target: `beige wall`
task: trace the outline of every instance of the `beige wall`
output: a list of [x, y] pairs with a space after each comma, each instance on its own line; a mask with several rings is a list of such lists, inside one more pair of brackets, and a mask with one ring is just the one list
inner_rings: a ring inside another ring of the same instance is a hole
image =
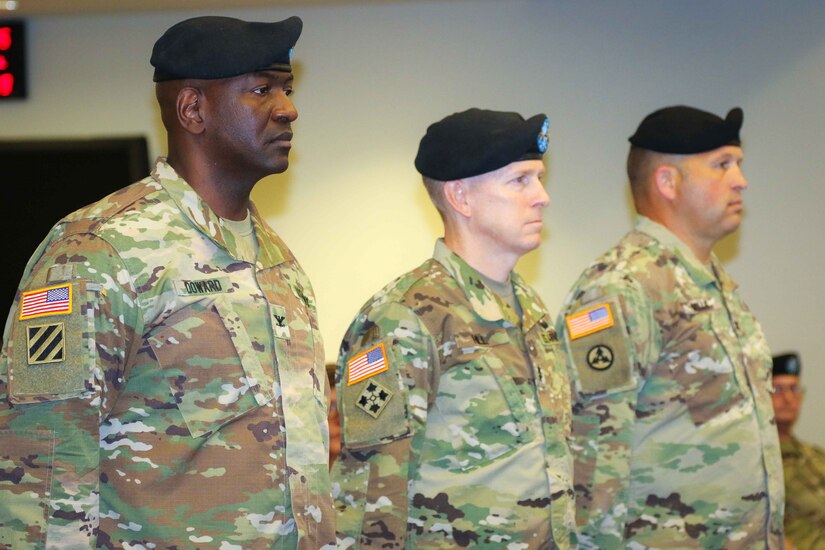
[[[799, 433], [825, 446], [825, 434], [816, 421], [825, 415], [825, 348], [822, 343], [825, 300], [821, 279], [825, 271], [825, 187], [819, 179], [825, 171], [825, 56], [825, 2], [770, 2], [664, 1], [432, 0], [225, 11], [229, 15], [264, 20], [300, 14], [306, 29], [295, 51], [298, 62], [296, 103], [300, 111], [290, 172], [264, 181], [254, 193], [260, 208], [291, 246], [314, 281], [328, 355], [332, 358], [344, 329], [363, 301], [390, 279], [426, 259], [441, 228], [411, 165], [419, 139], [429, 122], [470, 106], [547, 113], [551, 119], [551, 146], [547, 162], [552, 203], [546, 214], [547, 234], [543, 247], [523, 260], [520, 269], [556, 312], [571, 282], [593, 257], [612, 244], [631, 225], [623, 168], [628, 136], [645, 114], [666, 104], [687, 103], [722, 113], [735, 104], [744, 107], [748, 213], [742, 230], [719, 246], [719, 252], [761, 321], [775, 351], [798, 349], [803, 357], [809, 394]], [[42, 17], [29, 20], [31, 97], [25, 102], [0, 104], [0, 138], [146, 134], [156, 155], [165, 148], [153, 95], [148, 57], [153, 41], [171, 24], [191, 13], [166, 13], [107, 16]]]

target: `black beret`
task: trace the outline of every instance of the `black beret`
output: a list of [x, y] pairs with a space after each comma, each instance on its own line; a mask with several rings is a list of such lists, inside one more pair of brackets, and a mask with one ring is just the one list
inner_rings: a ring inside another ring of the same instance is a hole
[[795, 353], [789, 353], [773, 356], [772, 375], [791, 375], [800, 376], [801, 366], [801, 362], [799, 356]]
[[504, 112], [472, 108], [465, 111], [453, 114], [429, 126], [420, 143], [415, 162], [416, 169], [424, 176], [442, 181], [450, 181], [487, 173], [519, 160], [540, 159], [547, 148], [549, 121], [543, 113], [526, 120], [516, 112]]
[[671, 106], [656, 111], [644, 118], [633, 136], [629, 138], [630, 143], [638, 147], [662, 153], [673, 154], [694, 154], [713, 150], [726, 145], [733, 145], [737, 146], [741, 144], [739, 133], [743, 120], [743, 110], [737, 107], [730, 110], [724, 120], [714, 114], [687, 106]]
[[205, 16], [182, 21], [169, 28], [155, 43], [150, 62], [155, 68], [153, 80], [157, 82], [184, 78], [207, 79], [217, 79], [231, 77], [259, 70], [273, 69], [291, 71], [290, 59], [292, 49], [301, 33], [303, 22], [297, 15], [275, 23], [249, 22], [229, 17]]

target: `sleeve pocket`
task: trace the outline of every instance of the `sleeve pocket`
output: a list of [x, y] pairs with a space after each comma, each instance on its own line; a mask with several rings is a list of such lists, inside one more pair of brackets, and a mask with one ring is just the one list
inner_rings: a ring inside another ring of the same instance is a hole
[[[408, 436], [411, 432], [410, 427], [408, 393], [398, 365], [402, 364], [396, 357], [397, 350], [392, 344], [392, 338], [379, 343], [386, 351], [387, 370], [383, 371], [351, 384], [347, 384], [347, 375], [346, 370], [341, 382], [339, 404], [341, 408], [342, 436], [343, 442], [351, 451], [382, 444]], [[357, 358], [368, 350], [363, 350], [351, 355], [350, 358]]]
[[92, 375], [95, 356], [94, 300], [97, 296], [96, 286], [83, 280], [66, 283], [71, 285], [71, 309], [67, 312], [19, 319], [19, 303], [13, 318], [10, 339], [12, 343], [9, 360], [10, 380], [10, 402], [17, 404], [32, 403], [67, 399], [84, 395], [92, 391]]

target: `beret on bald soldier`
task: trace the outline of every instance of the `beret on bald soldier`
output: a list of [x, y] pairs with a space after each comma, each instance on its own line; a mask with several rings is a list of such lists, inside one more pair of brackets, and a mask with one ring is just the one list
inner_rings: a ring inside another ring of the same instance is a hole
[[260, 70], [274, 70], [291, 71], [291, 52], [302, 31], [302, 20], [295, 16], [274, 23], [250, 22], [228, 17], [204, 16], [182, 21], [168, 29], [155, 43], [150, 62], [155, 68], [153, 80], [157, 82], [186, 78], [203, 79], [217, 79], [231, 77]]
[[726, 145], [741, 146], [739, 134], [743, 120], [743, 110], [737, 107], [730, 110], [724, 120], [717, 115], [688, 106], [672, 106], [655, 111], [643, 119], [634, 135], [629, 138], [630, 143], [638, 147], [665, 154], [694, 154], [710, 151]]
[[487, 173], [519, 160], [541, 159], [547, 148], [549, 121], [543, 113], [525, 120], [519, 113], [494, 111], [472, 108], [465, 111], [453, 114], [429, 126], [420, 143], [414, 166], [423, 176], [442, 181], [450, 181]]

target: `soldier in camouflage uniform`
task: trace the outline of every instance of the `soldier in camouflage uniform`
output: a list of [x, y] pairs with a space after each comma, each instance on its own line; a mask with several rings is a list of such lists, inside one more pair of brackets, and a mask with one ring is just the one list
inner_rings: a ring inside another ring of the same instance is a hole
[[326, 394], [323, 354], [311, 285], [293, 255], [257, 212], [248, 197], [258, 179], [287, 169], [292, 123], [298, 116], [291, 101], [290, 52], [302, 29], [300, 18], [274, 23], [248, 23], [234, 19], [205, 17], [180, 22], [157, 41], [152, 58], [163, 119], [169, 133], [169, 158], [158, 160], [150, 176], [64, 218], [53, 229], [28, 263], [7, 325], [0, 367], [0, 548], [299, 548], [309, 550], [334, 547], [334, 522], [327, 465]]
[[713, 252], [712, 245], [738, 227], [742, 217], [742, 191], [748, 186], [740, 168], [742, 157], [739, 136], [743, 111], [733, 108], [725, 120], [694, 108], [680, 106], [662, 109], [646, 117], [633, 137], [627, 168], [638, 216], [635, 229], [585, 270], [566, 299], [557, 327], [564, 342], [574, 386], [573, 422], [577, 516], [583, 548], [781, 548], [783, 488], [779, 448], [770, 399], [770, 354], [762, 330]]
[[574, 542], [575, 518], [572, 485], [572, 461], [567, 446], [570, 416], [569, 385], [551, 319], [538, 295], [512, 270], [519, 257], [540, 245], [542, 211], [550, 201], [541, 182], [548, 121], [540, 114], [525, 121], [519, 114], [470, 109], [431, 125], [420, 144], [416, 165], [445, 224], [445, 237], [437, 241], [433, 258], [391, 283], [366, 303], [345, 335], [338, 364], [337, 386], [342, 427], [342, 453], [333, 468], [340, 548], [449, 549], [463, 547], [525, 549], [570, 548]]
[[788, 353], [774, 356], [772, 370], [774, 390], [772, 396], [780, 442], [783, 462], [786, 500], [784, 527], [788, 547], [800, 550], [825, 550], [825, 451], [817, 446], [800, 441], [792, 432], [799, 415], [804, 395], [804, 387], [800, 384], [801, 362], [797, 353]]

